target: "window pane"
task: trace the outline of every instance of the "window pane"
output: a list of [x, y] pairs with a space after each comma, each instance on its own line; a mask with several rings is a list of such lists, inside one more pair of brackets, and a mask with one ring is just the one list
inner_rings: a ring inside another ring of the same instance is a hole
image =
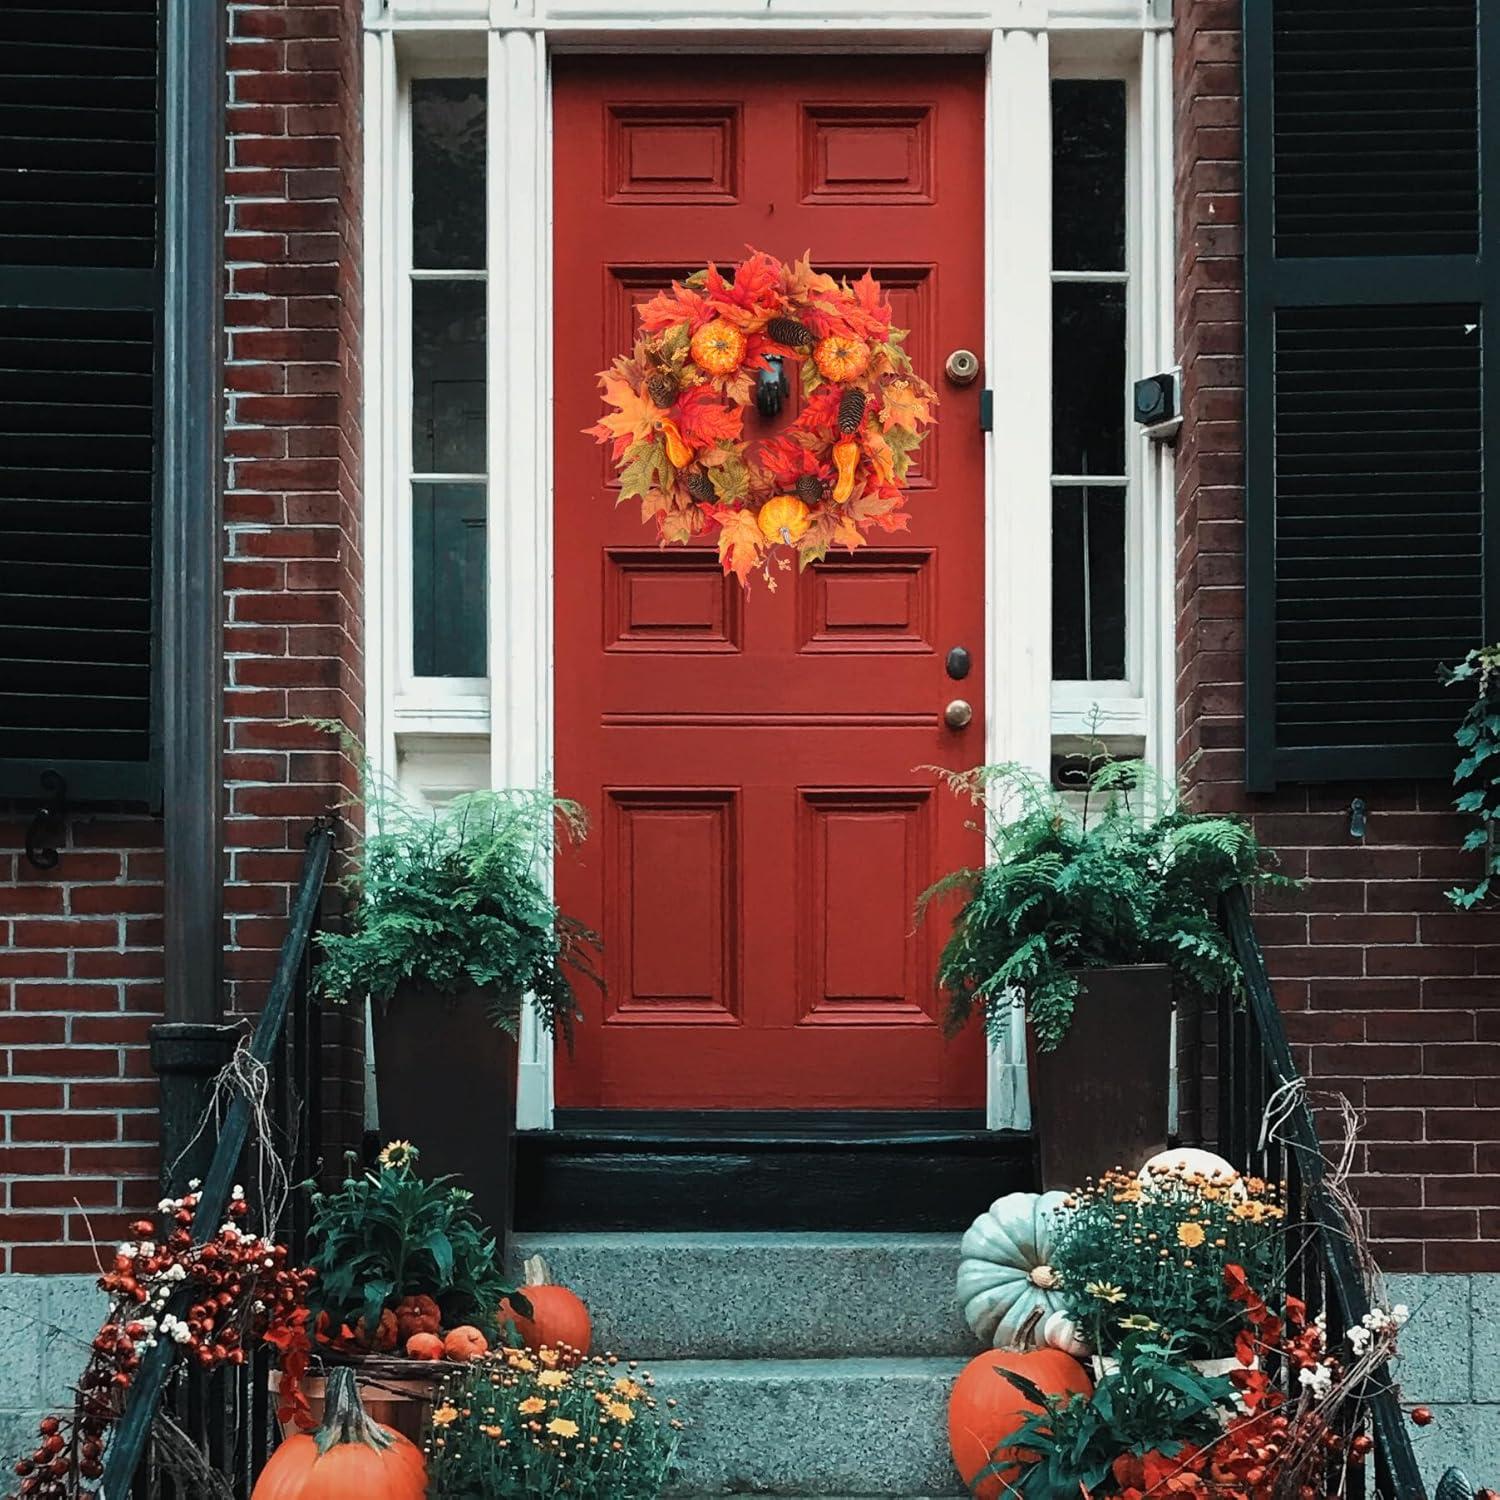
[[412, 464], [417, 473], [482, 473], [486, 467], [485, 418], [485, 285], [474, 281], [418, 282], [412, 284], [413, 405]]
[[487, 672], [485, 589], [486, 561], [486, 504], [483, 484], [417, 484], [413, 486], [413, 569], [414, 672], [418, 676], [483, 677]]
[[1053, 177], [1053, 268], [1059, 271], [1125, 269], [1125, 83], [1115, 80], [1056, 80], [1052, 85]]
[[411, 85], [412, 152], [413, 265], [420, 269], [482, 269], [485, 264], [485, 83], [483, 79], [417, 79]]
[[1126, 288], [1116, 283], [1057, 283], [1053, 289], [1053, 472], [1060, 474], [1120, 475], [1124, 473], [1126, 326]]
[[1053, 676], [1056, 680], [1123, 680], [1125, 676], [1125, 488], [1103, 488], [1058, 488], [1053, 491]]

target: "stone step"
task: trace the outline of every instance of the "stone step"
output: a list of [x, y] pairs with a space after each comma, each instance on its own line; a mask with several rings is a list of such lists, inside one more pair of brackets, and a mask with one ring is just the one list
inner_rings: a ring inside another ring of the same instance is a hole
[[686, 1422], [680, 1453], [682, 1468], [672, 1493], [681, 1496], [771, 1495], [791, 1497], [947, 1497], [965, 1493], [951, 1462], [946, 1439], [946, 1400], [953, 1381], [965, 1362], [960, 1358], [843, 1358], [796, 1360], [667, 1360], [651, 1364], [659, 1400], [676, 1399], [674, 1414]]
[[517, 1235], [512, 1243], [516, 1266], [531, 1254], [544, 1257], [554, 1280], [572, 1287], [589, 1305], [595, 1332], [594, 1349], [646, 1360], [836, 1359], [849, 1356], [924, 1357], [974, 1355], [979, 1347], [963, 1323], [954, 1294], [959, 1237], [951, 1234], [795, 1232], [615, 1233], [538, 1233]]

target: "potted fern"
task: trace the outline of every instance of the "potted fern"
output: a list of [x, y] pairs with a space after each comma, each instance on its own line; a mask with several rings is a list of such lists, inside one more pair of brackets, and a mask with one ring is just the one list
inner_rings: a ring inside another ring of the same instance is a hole
[[1118, 1163], [1135, 1164], [1166, 1144], [1170, 1033], [1175, 988], [1206, 998], [1241, 988], [1242, 972], [1215, 917], [1219, 895], [1234, 885], [1293, 884], [1271, 870], [1272, 859], [1246, 822], [1186, 811], [1172, 788], [1139, 762], [1109, 762], [1088, 774], [1079, 793], [1063, 793], [1018, 765], [990, 766], [945, 777], [953, 790], [984, 809], [989, 860], [982, 868], [955, 872], [924, 894], [923, 904], [955, 890], [963, 899], [939, 962], [938, 983], [950, 999], [949, 1020], [954, 1030], [979, 1011], [993, 1043], [1023, 1017], [1028, 1029], [1033, 1119], [1040, 1137], [1044, 1185], [1070, 1188]]
[[346, 888], [351, 900], [344, 931], [320, 933], [321, 957], [315, 979], [329, 1001], [371, 1001], [379, 1125], [386, 1138], [420, 1138], [427, 1167], [440, 1174], [458, 1174], [473, 1192], [477, 1209], [503, 1234], [509, 1203], [509, 1144], [513, 1130], [517, 1035], [523, 1005], [531, 1002], [544, 1029], [567, 1040], [578, 1008], [571, 975], [595, 976], [591, 959], [595, 936], [559, 910], [544, 882], [547, 862], [555, 847], [582, 839], [587, 829], [582, 809], [539, 790], [476, 791], [437, 809], [412, 807], [392, 788], [376, 786], [364, 796], [366, 832]]

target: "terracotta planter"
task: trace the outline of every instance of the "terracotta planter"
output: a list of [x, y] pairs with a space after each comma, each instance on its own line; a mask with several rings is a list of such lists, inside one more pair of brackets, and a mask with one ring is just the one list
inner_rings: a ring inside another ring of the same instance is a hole
[[420, 1149], [420, 1172], [426, 1178], [454, 1174], [474, 1196], [474, 1210], [494, 1232], [502, 1251], [509, 1234], [513, 1180], [513, 1146], [517, 1050], [515, 1041], [490, 1020], [494, 997], [479, 991], [447, 995], [414, 986], [373, 1007], [377, 1107], [381, 1141], [408, 1139]]
[[1169, 1066], [1173, 988], [1171, 971], [1162, 964], [1079, 971], [1082, 988], [1068, 1034], [1057, 1049], [1043, 1054], [1027, 1036], [1033, 1123], [1039, 1137], [1042, 1188], [1069, 1190], [1117, 1165], [1132, 1170], [1167, 1145]]
[[[435, 1362], [432, 1375], [408, 1379], [358, 1375], [359, 1395], [366, 1410], [373, 1420], [394, 1430], [420, 1445], [439, 1381], [452, 1366]], [[321, 1423], [324, 1412], [326, 1382], [324, 1377], [308, 1375], [301, 1382], [314, 1422]], [[273, 1371], [269, 1380], [274, 1402], [280, 1387], [280, 1371]], [[280, 1423], [283, 1439], [295, 1434], [299, 1429], [289, 1421]]]

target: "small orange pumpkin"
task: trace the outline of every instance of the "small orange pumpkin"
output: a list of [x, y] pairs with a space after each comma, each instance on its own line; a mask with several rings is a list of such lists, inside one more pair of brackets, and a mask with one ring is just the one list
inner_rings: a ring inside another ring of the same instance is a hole
[[251, 1500], [385, 1500], [422, 1500], [426, 1493], [426, 1470], [422, 1451], [406, 1437], [371, 1420], [361, 1403], [353, 1369], [336, 1365], [328, 1375], [324, 1421], [315, 1433], [300, 1433], [285, 1440], [272, 1455], [254, 1487]]
[[531, 1306], [528, 1316], [513, 1307], [509, 1298], [502, 1299], [498, 1315], [501, 1326], [513, 1326], [526, 1347], [535, 1351], [545, 1346], [558, 1353], [564, 1364], [578, 1364], [589, 1352], [592, 1333], [591, 1319], [583, 1301], [571, 1289], [549, 1283], [546, 1262], [539, 1256], [529, 1258], [524, 1265], [525, 1281], [520, 1293]]
[[959, 1375], [950, 1394], [948, 1414], [949, 1439], [954, 1463], [976, 1500], [994, 1500], [1007, 1491], [1019, 1473], [1019, 1465], [987, 1475], [976, 1487], [976, 1478], [994, 1460], [1013, 1456], [1003, 1445], [1028, 1417], [1041, 1409], [1022, 1395], [1000, 1372], [1008, 1370], [1030, 1381], [1046, 1394], [1090, 1394], [1093, 1385], [1084, 1369], [1074, 1358], [1059, 1350], [1046, 1348], [1024, 1353], [990, 1349], [973, 1359]]
[[782, 542], [791, 546], [809, 529], [808, 506], [797, 496], [785, 494], [774, 497], [763, 504], [758, 514], [758, 524], [763, 535], [770, 543]]
[[686, 441], [676, 423], [671, 418], [663, 418], [660, 424], [664, 437], [668, 461], [678, 470], [684, 467], [693, 459], [693, 450]]
[[738, 369], [745, 356], [746, 340], [740, 330], [724, 319], [714, 319], [702, 327], [692, 336], [690, 348], [693, 361], [702, 369], [713, 375], [728, 375]]
[[408, 1357], [423, 1360], [436, 1361], [444, 1358], [445, 1346], [443, 1338], [434, 1332], [419, 1331], [413, 1334], [406, 1340], [405, 1351]]
[[404, 1344], [417, 1334], [438, 1334], [441, 1328], [441, 1311], [433, 1298], [424, 1294], [415, 1294], [403, 1298], [394, 1309], [397, 1326], [398, 1341]]
[[814, 352], [814, 361], [819, 372], [828, 380], [840, 383], [858, 379], [868, 367], [870, 359], [870, 347], [859, 339], [842, 335], [829, 335], [819, 342]]
[[852, 492], [860, 451], [859, 443], [853, 437], [845, 437], [834, 444], [832, 454], [839, 476], [832, 492], [833, 503], [842, 504], [848, 500]]
[[397, 1317], [393, 1310], [387, 1308], [382, 1310], [374, 1332], [370, 1333], [363, 1317], [357, 1322], [354, 1331], [355, 1342], [363, 1349], [381, 1353], [389, 1352], [397, 1346], [399, 1331]]
[[488, 1352], [488, 1342], [479, 1329], [471, 1325], [462, 1325], [451, 1330], [444, 1339], [443, 1350], [447, 1358], [457, 1361], [468, 1362], [480, 1357]]

